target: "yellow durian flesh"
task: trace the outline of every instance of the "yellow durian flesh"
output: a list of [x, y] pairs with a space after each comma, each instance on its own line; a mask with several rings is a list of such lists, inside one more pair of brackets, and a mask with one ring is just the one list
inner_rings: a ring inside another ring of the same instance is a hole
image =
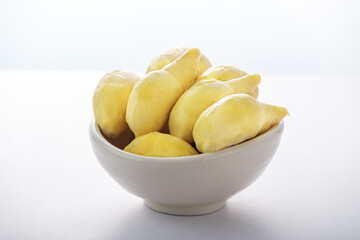
[[249, 95], [255, 98], [258, 98], [259, 92], [259, 88], [257, 87], [250, 93], [249, 94]]
[[163, 128], [167, 121], [171, 110], [178, 99], [193, 81], [195, 79], [201, 53], [198, 49], [190, 49], [178, 58], [166, 66], [161, 70], [156, 70], [149, 73], [143, 78], [136, 83], [130, 95], [127, 107], [126, 120], [131, 130], [134, 132], [135, 136], [139, 136], [154, 131], [159, 131]]
[[[163, 69], [166, 65], [172, 62], [183, 54], [191, 48], [185, 47], [181, 47], [179, 48], [172, 48], [165, 51], [160, 54], [152, 59], [146, 71], [146, 73], [148, 73], [155, 70], [159, 70]], [[197, 76], [200, 76], [204, 71], [210, 67], [211, 67], [211, 63], [207, 57], [204, 55], [202, 53], [199, 61], [199, 65], [197, 71]]]
[[254, 75], [247, 75], [243, 77], [227, 81], [220, 81], [213, 79], [200, 81], [195, 84], [181, 96], [171, 111], [169, 121], [169, 128], [172, 135], [179, 137], [190, 143], [194, 141], [192, 136], [195, 123], [201, 113], [213, 104], [225, 96], [236, 93], [242, 93], [251, 94], [261, 81], [259, 74]]
[[195, 81], [198, 81], [206, 79], [216, 79], [222, 81], [227, 81], [233, 79], [242, 77], [248, 74], [245, 72], [233, 66], [226, 66], [222, 65], [220, 66], [214, 66], [209, 68], [199, 76], [197, 80]]
[[201, 54], [200, 50], [196, 48], [191, 48], [178, 58], [162, 68], [162, 71], [165, 71], [173, 75], [181, 85], [182, 86], [184, 91], [193, 83], [197, 75], [197, 71]]
[[258, 93], [259, 92], [255, 90], [258, 89], [258, 86], [261, 82], [261, 78], [259, 74], [255, 74], [251, 75], [246, 75], [242, 77], [226, 81], [225, 83], [229, 85], [234, 89], [234, 93], [244, 93], [254, 97], [257, 98]]
[[[235, 79], [246, 76], [248, 74], [247, 73], [233, 66], [226, 65], [223, 65], [219, 66], [215, 66], [208, 68], [204, 73], [197, 78], [196, 82], [206, 79], [216, 79], [222, 81], [226, 81]], [[258, 97], [259, 91], [258, 87], [257, 87], [248, 95], [250, 95], [256, 98]]]
[[[209, 68], [211, 67], [211, 63], [209, 59], [204, 55], [202, 54], [199, 61], [199, 65], [197, 73], [197, 77], [198, 77]], [[195, 78], [194, 80], [196, 80]]]
[[171, 48], [161, 53], [155, 57], [151, 60], [148, 67], [146, 71], [146, 73], [148, 73], [155, 70], [160, 70], [165, 66], [173, 61], [180, 56], [185, 53], [186, 49], [184, 48]]
[[193, 134], [197, 149], [201, 152], [205, 153], [218, 151], [226, 147], [237, 144], [254, 137], [266, 131], [281, 121], [288, 113], [285, 108], [261, 103], [254, 98], [246, 94], [233, 94], [223, 98], [205, 110], [200, 116], [196, 122], [194, 127]]
[[151, 72], [137, 82], [134, 87], [130, 95], [127, 107], [126, 120], [131, 130], [134, 132], [135, 136], [139, 136], [154, 131], [160, 131], [166, 123], [168, 119], [168, 115], [172, 108], [183, 91], [182, 87], [173, 75], [165, 71], [158, 70]]
[[280, 122], [285, 116], [289, 115], [289, 113], [287, 109], [283, 107], [276, 106], [264, 103], [261, 103], [263, 107], [263, 111], [266, 118], [261, 129], [259, 131], [258, 135], [263, 133], [270, 129], [272, 127]]
[[170, 134], [181, 138], [190, 143], [194, 142], [193, 141], [192, 133], [194, 125], [197, 119], [204, 110], [223, 97], [234, 93], [234, 89], [224, 82], [213, 79], [211, 80], [204, 80], [199, 82], [194, 85], [187, 91], [181, 96], [173, 108], [170, 114], [169, 121], [169, 126]]
[[198, 153], [192, 146], [183, 140], [174, 136], [167, 134], [156, 132], [153, 132], [146, 134], [136, 138], [127, 146], [125, 147], [124, 151], [140, 155], [155, 157], [177, 157], [194, 155]]
[[[246, 76], [248, 74], [247, 73], [233, 66], [226, 66], [222, 65], [220, 66], [214, 66], [209, 68], [201, 75], [196, 79], [196, 82], [206, 79], [211, 79], [215, 78], [216, 80], [225, 81], [226, 81]], [[249, 95], [254, 97], [256, 99], [259, 95], [259, 89], [257, 86]]]
[[95, 90], [92, 101], [92, 104], [96, 123], [98, 124], [102, 132], [106, 137], [115, 138], [128, 128], [125, 118], [127, 102], [132, 89], [135, 83], [140, 77], [135, 73], [124, 70], [114, 70], [114, 71], [107, 73], [99, 82]]

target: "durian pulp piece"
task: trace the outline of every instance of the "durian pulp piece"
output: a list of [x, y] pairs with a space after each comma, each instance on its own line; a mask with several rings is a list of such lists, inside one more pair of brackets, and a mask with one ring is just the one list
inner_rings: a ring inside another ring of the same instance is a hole
[[[183, 54], [191, 48], [185, 47], [180, 47], [178, 48], [172, 48], [165, 51], [160, 54], [152, 59], [146, 71], [146, 73], [148, 73], [155, 70], [160, 70]], [[204, 71], [211, 67], [211, 63], [207, 57], [205, 55], [201, 54], [201, 55], [197, 72], [197, 77], [201, 75]]]
[[206, 79], [214, 79], [222, 81], [227, 81], [233, 79], [242, 77], [246, 75], [247, 75], [247, 73], [233, 66], [221, 65], [219, 66], [213, 66], [209, 68], [204, 72], [200, 75], [196, 81], [200, 81]]
[[135, 82], [139, 80], [139, 76], [135, 73], [124, 70], [114, 70], [114, 71], [107, 73], [99, 82], [95, 90], [92, 101], [92, 104], [96, 123], [98, 124], [102, 132], [106, 137], [115, 138], [117, 137], [128, 128], [125, 118], [128, 99]]
[[140, 155], [155, 157], [177, 157], [194, 155], [198, 153], [192, 146], [183, 140], [174, 136], [167, 134], [156, 132], [152, 132], [135, 138], [129, 145], [125, 147], [124, 151]]
[[265, 104], [258, 101], [254, 98], [246, 94], [233, 94], [223, 98], [205, 110], [196, 121], [193, 132], [193, 136], [198, 150], [203, 153], [215, 152], [232, 145], [237, 144], [261, 134], [280, 122], [288, 113], [286, 108]]
[[161, 70], [151, 71], [136, 83], [130, 95], [128, 102], [126, 114], [126, 120], [130, 128], [136, 136], [144, 135], [144, 134], [155, 131], [159, 131], [163, 128], [167, 121], [171, 110], [178, 99], [194, 80], [196, 76], [201, 54], [199, 50], [195, 48], [194, 49], [190, 49], [178, 58], [167, 65]]
[[194, 142], [192, 134], [195, 122], [203, 111], [222, 98], [228, 95], [236, 93], [242, 93], [251, 94], [261, 81], [259, 74], [248, 75], [235, 79], [227, 81], [221, 81], [213, 79], [209, 80], [203, 80], [196, 83], [181, 96], [171, 111], [169, 119], [169, 128], [172, 135], [179, 137], [190, 143]]
[[[239, 78], [248, 75], [247, 73], [241, 70], [236, 67], [227, 65], [222, 65], [218, 66], [214, 66], [209, 68], [201, 75], [197, 78], [196, 82], [206, 79], [216, 79], [222, 81], [226, 81]], [[257, 98], [259, 94], [259, 89], [257, 86], [249, 95], [254, 97]]]

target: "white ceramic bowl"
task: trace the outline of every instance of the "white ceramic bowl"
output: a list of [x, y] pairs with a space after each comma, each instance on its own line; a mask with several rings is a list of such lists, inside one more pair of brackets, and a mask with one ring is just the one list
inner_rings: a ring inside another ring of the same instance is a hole
[[112, 178], [129, 192], [145, 200], [145, 204], [156, 211], [179, 215], [198, 215], [213, 212], [223, 207], [227, 199], [245, 188], [255, 181], [265, 169], [274, 155], [278, 147], [285, 124], [282, 122], [263, 134], [246, 142], [230, 147], [215, 153], [173, 158], [162, 158], [141, 156], [126, 152], [110, 144], [102, 135], [98, 126], [93, 119], [90, 126], [90, 137], [93, 150], [99, 162]]

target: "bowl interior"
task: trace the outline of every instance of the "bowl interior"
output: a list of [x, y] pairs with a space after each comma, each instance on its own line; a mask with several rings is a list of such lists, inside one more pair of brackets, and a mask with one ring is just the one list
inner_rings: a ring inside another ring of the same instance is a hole
[[180, 157], [151, 157], [133, 154], [122, 150], [128, 144], [134, 139], [134, 135], [129, 129], [123, 133], [117, 138], [113, 139], [103, 136], [99, 127], [93, 118], [90, 125], [90, 134], [93, 139], [104, 148], [120, 157], [129, 159], [137, 161], [147, 161], [154, 162], [171, 160], [171, 162], [183, 162], [200, 160], [204, 158], [209, 159], [222, 157], [226, 155], [235, 153], [243, 151], [254, 144], [258, 144], [271, 138], [275, 135], [280, 134], [283, 130], [284, 126], [284, 122], [282, 120], [281, 122], [262, 134], [255, 137], [246, 141], [226, 148], [214, 153], [205, 153], [197, 155], [188, 156]]

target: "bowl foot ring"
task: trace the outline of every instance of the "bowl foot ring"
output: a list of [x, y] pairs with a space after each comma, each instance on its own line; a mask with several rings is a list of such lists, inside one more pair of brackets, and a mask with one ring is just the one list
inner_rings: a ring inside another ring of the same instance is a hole
[[144, 203], [150, 208], [158, 212], [170, 214], [175, 215], [184, 215], [188, 216], [193, 215], [199, 215], [208, 214], [216, 211], [224, 207], [226, 202], [226, 201], [205, 205], [187, 206], [182, 206], [166, 205], [146, 200], [144, 200]]

